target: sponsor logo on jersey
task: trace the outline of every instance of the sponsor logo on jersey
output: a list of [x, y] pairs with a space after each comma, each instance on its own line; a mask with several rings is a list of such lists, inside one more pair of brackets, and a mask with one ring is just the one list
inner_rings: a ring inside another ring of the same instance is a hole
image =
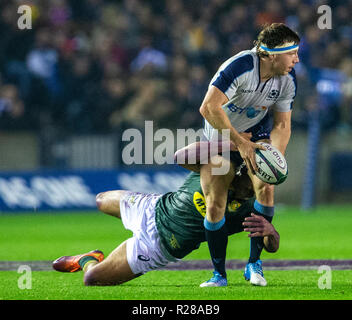
[[175, 249], [180, 248], [180, 246], [174, 234], [173, 233], [170, 239], [170, 243], [171, 247]]
[[228, 211], [230, 212], [234, 212], [238, 210], [238, 209], [241, 205], [241, 203], [237, 202], [239, 201], [234, 200], [228, 204]]
[[[231, 103], [227, 105], [227, 109], [232, 112], [235, 113], [241, 114], [245, 113], [247, 116], [247, 117], [251, 119], [256, 117], [261, 111], [252, 106], [242, 107], [236, 106], [235, 104]], [[261, 109], [263, 108], [261, 107], [260, 107]]]
[[142, 261], [146, 261], [145, 262], [150, 260], [150, 258], [146, 256], [142, 255], [138, 255], [138, 259]]
[[252, 107], [248, 107], [247, 111], [246, 113], [247, 117], [251, 119], [256, 117], [261, 111], [260, 110], [256, 110], [256, 109]]
[[255, 90], [249, 89], [241, 89], [240, 92], [243, 93], [251, 93]]
[[128, 200], [128, 204], [131, 206], [133, 206], [135, 204], [136, 200], [134, 195], [132, 195]]
[[267, 100], [277, 100], [280, 94], [279, 90], [274, 89], [270, 91], [266, 99]]
[[205, 217], [206, 213], [206, 205], [204, 196], [200, 193], [199, 192], [195, 192], [193, 196], [193, 202], [198, 212], [204, 217]]
[[[200, 193], [199, 192], [195, 192], [193, 196], [193, 202], [198, 212], [204, 217], [206, 216], [206, 205], [204, 196]], [[234, 201], [229, 202], [227, 207], [229, 212], [234, 212], [238, 210], [241, 205], [241, 203], [236, 200], [232, 200]]]

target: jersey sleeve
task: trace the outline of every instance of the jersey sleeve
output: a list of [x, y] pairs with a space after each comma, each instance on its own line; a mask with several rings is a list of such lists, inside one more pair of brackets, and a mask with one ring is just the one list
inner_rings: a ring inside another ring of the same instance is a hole
[[280, 112], [287, 112], [291, 110], [292, 109], [294, 100], [296, 96], [297, 90], [297, 86], [296, 75], [294, 69], [292, 69], [288, 76], [289, 77], [288, 82], [285, 88], [283, 93], [280, 96], [276, 102], [274, 106], [274, 110]]
[[211, 85], [215, 86], [220, 90], [230, 99], [234, 96], [237, 90], [240, 85], [244, 80], [247, 73], [253, 70], [254, 66], [253, 55], [247, 54], [237, 58], [232, 61], [230, 60], [224, 63], [220, 68], [211, 81]]

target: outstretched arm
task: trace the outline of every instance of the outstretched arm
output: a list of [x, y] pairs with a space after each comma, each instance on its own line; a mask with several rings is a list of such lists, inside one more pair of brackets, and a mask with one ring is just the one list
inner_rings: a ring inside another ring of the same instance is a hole
[[195, 142], [181, 149], [177, 150], [174, 155], [174, 159], [175, 163], [191, 171], [200, 172], [200, 165], [209, 163], [211, 158], [223, 152], [228, 152], [235, 148], [233, 143], [228, 141], [201, 141], [199, 142]]
[[251, 213], [251, 217], [247, 217], [243, 223], [245, 233], [246, 232], [251, 232], [247, 235], [250, 237], [264, 237], [264, 247], [267, 252], [276, 252], [279, 248], [280, 236], [272, 224], [268, 221], [262, 216]]
[[[209, 163], [211, 158], [219, 154], [226, 152], [233, 151], [237, 151], [235, 144], [231, 141], [224, 141], [220, 140], [218, 141], [205, 141], [195, 142], [183, 148], [176, 151], [174, 155], [174, 162], [179, 165], [191, 171], [200, 172], [200, 165]], [[251, 133], [241, 133], [240, 135], [247, 140], [251, 140]]]

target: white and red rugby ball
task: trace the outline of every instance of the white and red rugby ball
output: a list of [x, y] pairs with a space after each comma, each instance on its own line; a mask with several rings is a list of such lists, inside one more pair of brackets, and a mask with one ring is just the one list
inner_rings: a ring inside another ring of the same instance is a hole
[[270, 144], [262, 142], [257, 143], [264, 146], [266, 150], [256, 149], [255, 156], [256, 162], [258, 169], [256, 172], [256, 176], [263, 181], [267, 183], [277, 185], [282, 183], [286, 180], [288, 173], [288, 168], [287, 163], [285, 158], [279, 150]]

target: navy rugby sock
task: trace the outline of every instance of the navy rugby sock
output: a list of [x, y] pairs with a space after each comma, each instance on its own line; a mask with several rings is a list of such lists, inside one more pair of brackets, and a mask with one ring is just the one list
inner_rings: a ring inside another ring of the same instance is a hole
[[[253, 263], [260, 259], [260, 256], [264, 246], [263, 239], [263, 237], [252, 237], [254, 238], [250, 238], [250, 256], [248, 262], [249, 263]], [[263, 216], [264, 218], [270, 222], [272, 221], [274, 214], [274, 207], [264, 206], [255, 200], [254, 204], [253, 209], [254, 214]]]
[[206, 218], [204, 220], [205, 234], [212, 261], [214, 266], [215, 271], [219, 272], [223, 277], [227, 278], [225, 266], [226, 258], [226, 252], [228, 240], [228, 233], [227, 228], [225, 222], [225, 216], [220, 222], [214, 223], [209, 222]]

